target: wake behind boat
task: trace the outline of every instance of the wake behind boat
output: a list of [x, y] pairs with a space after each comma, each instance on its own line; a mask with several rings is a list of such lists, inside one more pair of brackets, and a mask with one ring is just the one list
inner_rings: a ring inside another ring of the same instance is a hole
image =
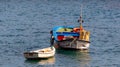
[[47, 47], [49, 48], [45, 48], [32, 51], [26, 52], [24, 52], [24, 57], [28, 59], [33, 59], [46, 58], [53, 57], [55, 54], [55, 48], [53, 47]]

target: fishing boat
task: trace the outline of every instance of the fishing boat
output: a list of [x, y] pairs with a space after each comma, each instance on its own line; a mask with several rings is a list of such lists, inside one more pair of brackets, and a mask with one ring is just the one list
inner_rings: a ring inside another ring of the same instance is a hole
[[82, 27], [82, 23], [80, 26], [80, 28], [69, 26], [58, 26], [53, 28], [51, 32], [51, 36], [50, 40], [52, 45], [56, 45], [62, 48], [66, 48], [77, 49], [88, 49], [90, 45], [89, 36], [90, 38], [90, 32], [86, 30]]
[[83, 24], [82, 13], [81, 11], [81, 15], [78, 21], [79, 23], [80, 21], [80, 26], [79, 27], [69, 26], [57, 26], [52, 29], [50, 33], [51, 33], [51, 35], [50, 39], [51, 45], [55, 45], [56, 46], [57, 45], [59, 47], [67, 49], [67, 48], [70, 49], [76, 49], [85, 50], [89, 48], [90, 44], [90, 32], [89, 31], [84, 29], [82, 25]]
[[53, 57], [55, 54], [55, 48], [53, 47], [47, 47], [49, 48], [45, 48], [32, 51], [26, 52], [24, 52], [24, 57], [28, 59], [35, 59], [46, 58]]

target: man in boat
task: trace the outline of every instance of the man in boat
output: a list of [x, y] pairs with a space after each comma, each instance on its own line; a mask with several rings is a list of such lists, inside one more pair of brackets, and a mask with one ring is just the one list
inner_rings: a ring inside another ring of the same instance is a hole
[[51, 30], [50, 32], [51, 36], [50, 41], [50, 45], [51, 47], [55, 45], [53, 45], [54, 43], [53, 31]]

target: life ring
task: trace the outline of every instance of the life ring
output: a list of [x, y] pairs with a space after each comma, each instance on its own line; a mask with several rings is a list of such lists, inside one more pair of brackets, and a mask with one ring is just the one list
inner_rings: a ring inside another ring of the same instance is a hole
[[73, 28], [73, 32], [79, 32], [81, 30], [78, 28]]

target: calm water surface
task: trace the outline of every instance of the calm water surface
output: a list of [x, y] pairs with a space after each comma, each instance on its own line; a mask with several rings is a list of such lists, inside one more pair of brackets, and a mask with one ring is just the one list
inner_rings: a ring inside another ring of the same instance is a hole
[[[120, 35], [119, 37], [120, 29], [120, 0], [0, 0], [0, 67], [120, 67]], [[54, 26], [67, 25], [79, 26], [79, 23], [77, 23], [80, 13], [80, 5], [83, 4], [83, 17], [84, 21], [85, 21], [83, 25], [87, 30], [91, 31], [91, 45], [89, 51], [90, 52], [84, 52], [68, 50], [57, 50], [56, 53], [55, 57], [47, 59], [36, 60], [30, 61], [31, 60], [26, 60], [23, 56], [23, 52], [36, 49], [47, 47], [50, 45], [49, 40], [50, 36], [49, 32]]]

